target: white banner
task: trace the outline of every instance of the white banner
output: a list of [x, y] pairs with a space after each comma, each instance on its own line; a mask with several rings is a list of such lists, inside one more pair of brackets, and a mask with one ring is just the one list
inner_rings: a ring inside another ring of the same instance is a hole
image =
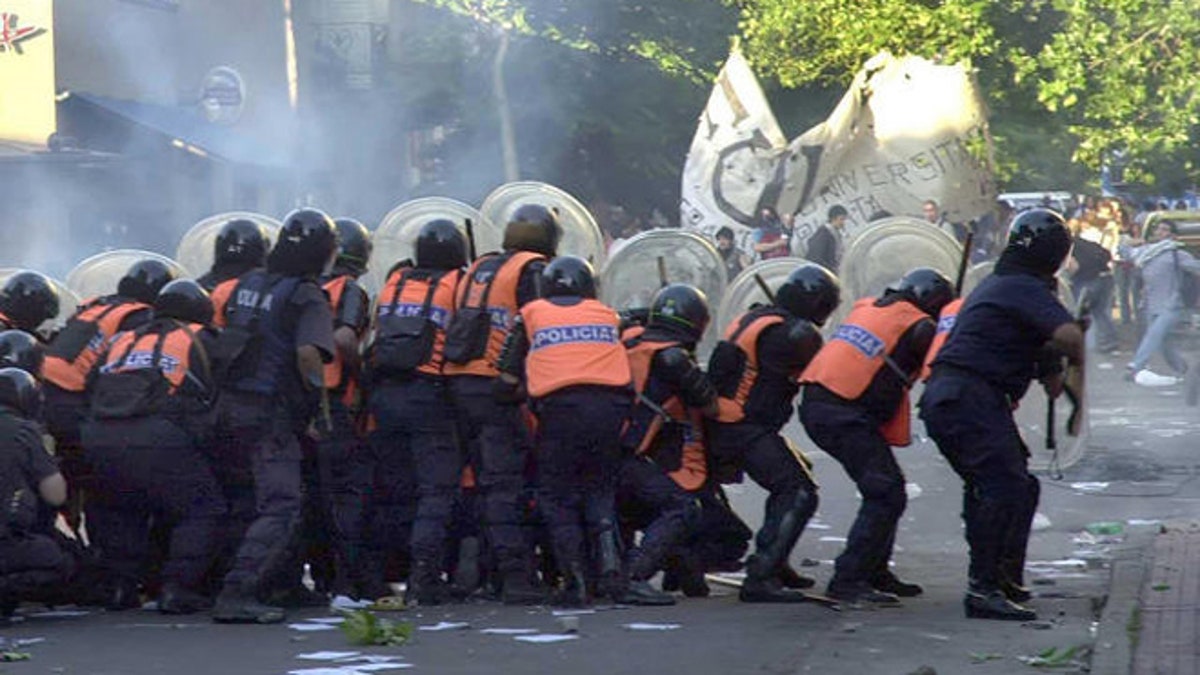
[[787, 143], [753, 72], [739, 52], [733, 52], [720, 72], [690, 148], [682, 176], [681, 225], [710, 235], [722, 226], [731, 226], [745, 251], [756, 211], [766, 206], [795, 215], [794, 250], [801, 255], [809, 235], [826, 221], [827, 209], [838, 203], [848, 210], [847, 238], [854, 236], [877, 212], [921, 217], [921, 203], [930, 198], [939, 204], [949, 221], [963, 223], [983, 217], [994, 205], [995, 194], [989, 171], [967, 151], [968, 144], [985, 133], [986, 113], [974, 81], [964, 66], [944, 66], [916, 57], [897, 58], [885, 53], [872, 58], [856, 76], [849, 89], [827, 120]]

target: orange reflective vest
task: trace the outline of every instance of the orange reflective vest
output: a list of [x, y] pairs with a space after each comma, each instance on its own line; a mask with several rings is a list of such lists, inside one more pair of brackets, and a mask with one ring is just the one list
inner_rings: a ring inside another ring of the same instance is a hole
[[[546, 260], [544, 255], [526, 251], [517, 251], [503, 254], [487, 254], [476, 260], [463, 278], [456, 293], [454, 311], [468, 307], [485, 307], [491, 316], [491, 327], [485, 352], [482, 357], [464, 364], [445, 363], [444, 373], [451, 376], [470, 375], [496, 377], [500, 374], [496, 364], [519, 309], [517, 297], [521, 274], [527, 264], [536, 260]], [[480, 267], [484, 263], [493, 259], [499, 255], [509, 256], [493, 273], [481, 272]]]
[[[163, 332], [126, 331], [117, 335], [110, 346], [99, 375], [124, 373], [155, 368], [170, 385], [169, 393], [174, 395], [183, 384], [192, 366], [193, 335], [203, 330], [203, 325], [189, 324], [186, 329], [179, 327]], [[207, 374], [202, 374], [199, 381], [207, 388]]]
[[[429, 360], [417, 367], [417, 372], [435, 376], [443, 374], [443, 367], [450, 367], [444, 361], [445, 328], [453, 312], [456, 290], [463, 276], [463, 272], [457, 269], [444, 272], [405, 267], [392, 272], [376, 300], [376, 323], [381, 317], [393, 315], [413, 317], [425, 316], [435, 327], [433, 348]], [[432, 279], [437, 279], [436, 287], [431, 288]], [[428, 309], [426, 313], [425, 306], [428, 299]]]
[[226, 327], [225, 309], [229, 299], [237, 285], [239, 279], [235, 277], [221, 282], [215, 286], [210, 296], [214, 309], [213, 324], [220, 328]]
[[525, 368], [527, 389], [531, 397], [537, 398], [570, 386], [587, 385], [628, 387], [632, 380], [628, 358], [619, 338], [620, 319], [613, 309], [594, 299], [585, 299], [574, 305], [564, 306], [542, 299], [529, 302], [520, 310], [529, 344]]
[[6, 315], [0, 312], [0, 330], [7, 330], [14, 329], [16, 326], [14, 322]]
[[[864, 393], [878, 372], [885, 367], [897, 368], [891, 358], [897, 344], [906, 331], [919, 321], [929, 316], [909, 302], [897, 302], [884, 307], [875, 307], [876, 298], [867, 297], [856, 302], [851, 312], [810, 363], [801, 376], [801, 382], [819, 384], [844, 399], [855, 400]], [[911, 441], [911, 409], [907, 389], [895, 414], [880, 430], [886, 440], [893, 446], [907, 446]], [[896, 371], [905, 382], [911, 382], [912, 375]]]
[[85, 390], [88, 375], [126, 318], [135, 312], [150, 309], [150, 305], [114, 297], [95, 299], [87, 303], [69, 320], [67, 325], [48, 347], [43, 368], [43, 375], [45, 380], [66, 391], [81, 392]]
[[932, 364], [941, 349], [944, 345], [956, 323], [957, 317], [964, 303], [964, 298], [958, 298], [947, 304], [942, 310], [940, 314], [935, 335], [926, 356], [921, 373], [922, 381], [928, 380], [931, 374]]
[[777, 314], [766, 314], [748, 321], [749, 312], [736, 318], [728, 327], [723, 339], [736, 345], [747, 357], [734, 396], [718, 398], [718, 414], [717, 421], [724, 423], [734, 423], [742, 421], [745, 417], [745, 406], [758, 377], [759, 367], [757, 348], [758, 338], [766, 328], [783, 323], [783, 317]]
[[627, 329], [621, 337], [626, 346], [630, 372], [638, 397], [624, 443], [628, 446], [632, 446], [637, 454], [664, 455], [667, 449], [657, 447], [660, 436], [667, 424], [678, 425], [683, 431], [683, 441], [679, 453], [678, 467], [673, 467], [669, 457], [664, 467], [671, 478], [686, 491], [693, 491], [702, 487], [707, 479], [707, 461], [702, 412], [686, 407], [678, 396], [668, 392], [664, 397], [660, 392], [648, 391], [649, 377], [654, 356], [664, 349], [679, 346], [679, 342], [659, 342], [640, 339], [645, 330], [641, 326]]
[[[335, 349], [332, 361], [324, 366], [323, 380], [327, 389], [336, 390], [345, 385], [347, 397], [352, 400], [352, 394], [357, 385], [354, 381], [344, 382], [344, 360], [340, 349]], [[336, 319], [347, 284], [354, 278], [348, 275], [341, 275], [330, 280], [322, 286], [327, 295], [332, 313]]]

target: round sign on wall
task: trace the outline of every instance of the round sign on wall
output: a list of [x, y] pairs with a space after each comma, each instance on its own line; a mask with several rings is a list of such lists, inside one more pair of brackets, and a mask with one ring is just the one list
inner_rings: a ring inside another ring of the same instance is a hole
[[233, 124], [237, 122], [243, 110], [245, 101], [245, 84], [240, 74], [235, 69], [225, 66], [219, 66], [209, 71], [204, 78], [199, 96], [201, 108], [206, 118], [211, 122], [223, 124]]

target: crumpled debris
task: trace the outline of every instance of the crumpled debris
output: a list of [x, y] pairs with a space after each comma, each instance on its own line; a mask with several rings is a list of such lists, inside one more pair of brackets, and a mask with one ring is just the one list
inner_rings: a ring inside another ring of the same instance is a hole
[[905, 487], [906, 495], [908, 500], [913, 500], [918, 498], [923, 494], [923, 490], [920, 485], [914, 482], [906, 482]]
[[666, 631], [681, 629], [681, 624], [668, 623], [664, 624], [636, 622], [622, 625], [626, 630], [637, 631]]
[[978, 664], [993, 660], [999, 660], [1005, 658], [1002, 654], [991, 652], [971, 652], [969, 656], [973, 664]]
[[535, 635], [523, 635], [515, 636], [514, 639], [518, 641], [532, 643], [555, 643], [580, 639], [578, 634], [537, 634]]
[[1107, 482], [1078, 482], [1070, 484], [1070, 487], [1075, 490], [1083, 492], [1100, 492], [1105, 490], [1111, 485]]
[[32, 655], [26, 652], [8, 651], [0, 652], [0, 662], [9, 662], [26, 661], [32, 659]]
[[1049, 529], [1052, 525], [1050, 519], [1040, 512], [1036, 512], [1032, 524], [1032, 531], [1038, 532], [1039, 531], [1043, 531]]
[[436, 624], [419, 626], [417, 630], [428, 632], [437, 632], [455, 630], [465, 630], [470, 627], [469, 623], [463, 622], [450, 622], [442, 621]]
[[1075, 668], [1084, 667], [1091, 648], [1086, 645], [1077, 645], [1069, 647], [1052, 647], [1032, 656], [1021, 656], [1017, 657], [1019, 661], [1033, 667], [1046, 668]]

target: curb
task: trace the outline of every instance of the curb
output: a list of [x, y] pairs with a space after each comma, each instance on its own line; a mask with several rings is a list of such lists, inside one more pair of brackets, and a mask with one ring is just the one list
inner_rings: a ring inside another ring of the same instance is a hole
[[1156, 527], [1147, 531], [1132, 533], [1125, 543], [1114, 555], [1109, 591], [1104, 603], [1096, 634], [1090, 672], [1096, 675], [1128, 675], [1132, 670], [1135, 646], [1130, 627], [1137, 624], [1140, 594], [1152, 562], [1152, 546], [1162, 527]]

